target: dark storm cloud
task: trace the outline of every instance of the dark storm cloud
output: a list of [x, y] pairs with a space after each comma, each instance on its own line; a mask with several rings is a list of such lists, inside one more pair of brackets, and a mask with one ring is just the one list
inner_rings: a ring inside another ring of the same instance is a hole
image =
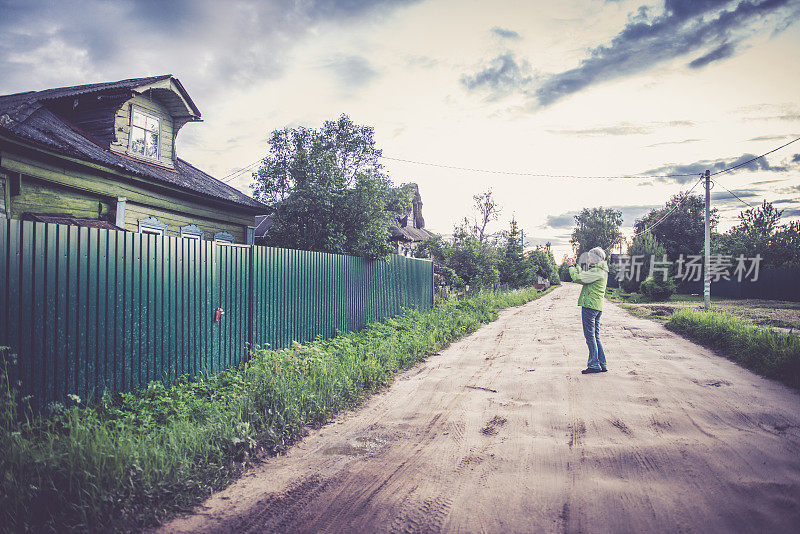
[[578, 215], [579, 211], [571, 211], [557, 215], [548, 215], [545, 222], [541, 227], [544, 228], [572, 228], [575, 224], [574, 216]]
[[800, 208], [788, 208], [784, 210], [782, 216], [785, 217], [796, 217], [800, 216]]
[[[192, 88], [193, 94], [216, 88], [222, 81], [227, 87], [242, 86], [261, 80], [279, 78], [291, 60], [291, 49], [321, 24], [356, 18], [376, 17], [389, 10], [413, 3], [418, 0], [312, 0], [288, 2], [280, 0], [222, 3], [206, 0], [125, 0], [110, 2], [103, 0], [77, 0], [54, 2], [43, 0], [6, 0], [1, 3], [0, 32], [0, 93], [173, 72]], [[366, 71], [354, 72], [363, 77]]]
[[729, 43], [725, 43], [708, 53], [692, 61], [688, 65], [690, 68], [697, 69], [704, 67], [713, 62], [731, 57], [735, 51], [735, 47]]
[[529, 65], [526, 60], [518, 60], [513, 52], [506, 52], [493, 59], [479, 71], [470, 75], [463, 75], [460, 80], [463, 86], [472, 91], [478, 91], [486, 93], [489, 100], [496, 100], [514, 92], [525, 92], [527, 87], [531, 85], [534, 79]]
[[[602, 82], [633, 75], [647, 71], [662, 63], [691, 54], [700, 54], [688, 64], [693, 69], [701, 68], [731, 56], [742, 42], [768, 27], [775, 33], [782, 31], [794, 22], [800, 12], [797, 3], [791, 0], [665, 0], [662, 14], [651, 17], [649, 8], [643, 6], [629, 16], [628, 24], [608, 43], [591, 49], [577, 67], [545, 77], [534, 86], [531, 76], [516, 77], [514, 89], [519, 93], [528, 96], [533, 106], [548, 106], [567, 96]], [[485, 67], [476, 73], [462, 77], [462, 82], [492, 71]], [[469, 90], [485, 89], [485, 85], [463, 83]], [[515, 58], [516, 65], [524, 63]], [[494, 96], [505, 96], [502, 92]]]
[[512, 30], [499, 27], [495, 27], [491, 29], [492, 33], [497, 36], [504, 39], [515, 40], [519, 40], [522, 38], [518, 32]]
[[711, 197], [712, 201], [730, 199], [736, 200], [733, 194], [741, 198], [749, 198], [760, 197], [764, 194], [762, 190], [754, 188], [750, 188], [730, 189], [730, 192], [720, 188], [722, 190], [716, 191], [712, 191]]
[[703, 160], [684, 165], [680, 164], [670, 164], [642, 173], [648, 175], [687, 175], [689, 176], [657, 177], [657, 181], [668, 182], [674, 182], [683, 184], [696, 181], [700, 174], [709, 169], [712, 173], [739, 165], [743, 165], [730, 172], [748, 171], [785, 172], [790, 168], [784, 165], [772, 165], [763, 157], [749, 161], [757, 156], [753, 154], [744, 154], [737, 158], [714, 160]]
[[764, 185], [783, 182], [787, 179], [774, 179], [772, 180], [764, 180], [753, 182], [752, 185]]
[[[623, 227], [632, 227], [636, 219], [641, 217], [653, 209], [661, 207], [660, 205], [616, 205], [608, 207], [622, 212], [623, 222]], [[548, 216], [541, 228], [549, 228], [556, 229], [573, 228], [575, 224], [574, 216], [578, 215], [580, 211], [569, 211], [561, 214]]]
[[623, 227], [633, 227], [635, 221], [650, 212], [651, 210], [663, 207], [662, 205], [617, 205], [608, 207], [618, 210], [622, 212], [623, 222]]
[[[552, 75], [534, 92], [539, 105], [549, 105], [564, 97], [597, 83], [646, 71], [663, 62], [695, 52], [704, 51], [703, 55], [695, 59], [693, 67], [698, 68], [731, 54], [735, 45], [748, 37], [756, 23], [773, 14], [786, 17], [797, 11], [796, 4], [788, 10], [789, 0], [742, 1], [718, 0], [666, 0], [663, 13], [650, 19], [646, 10], [639, 12], [608, 45], [601, 45], [589, 51], [589, 56], [576, 68]], [[784, 23], [778, 16], [772, 26]]]

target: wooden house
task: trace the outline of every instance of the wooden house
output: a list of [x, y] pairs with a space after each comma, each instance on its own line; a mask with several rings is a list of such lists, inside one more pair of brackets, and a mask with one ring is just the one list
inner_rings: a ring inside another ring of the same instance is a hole
[[422, 213], [422, 201], [418, 186], [414, 183], [403, 186], [409, 189], [409, 193], [411, 196], [411, 207], [408, 213], [402, 217], [398, 218], [398, 225], [390, 227], [390, 240], [395, 244], [397, 253], [403, 255], [408, 256], [412, 255], [414, 249], [421, 243], [435, 236], [433, 233], [425, 229], [425, 222]]
[[125, 230], [188, 238], [252, 244], [254, 215], [267, 212], [267, 207], [178, 157], [176, 149], [176, 135], [185, 123], [202, 121], [200, 112], [178, 79], [170, 75], [149, 77], [0, 96], [0, 217]]

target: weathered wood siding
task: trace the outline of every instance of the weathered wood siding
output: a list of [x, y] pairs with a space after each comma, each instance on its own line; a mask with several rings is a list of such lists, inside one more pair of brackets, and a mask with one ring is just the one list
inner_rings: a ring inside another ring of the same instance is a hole
[[20, 181], [20, 194], [12, 198], [11, 217], [19, 219], [24, 212], [45, 213], [66, 213], [79, 217], [98, 218], [109, 214], [110, 204], [107, 199], [102, 199], [98, 196], [78, 191], [24, 175]]
[[4, 174], [0, 173], [0, 218], [6, 218], [7, 215], [6, 210], [6, 178]]
[[174, 133], [173, 120], [164, 106], [159, 103], [141, 95], [136, 95], [122, 105], [116, 113], [114, 123], [114, 129], [116, 133], [116, 141], [111, 143], [110, 149], [116, 153], [129, 154], [128, 150], [130, 130], [131, 106], [137, 106], [161, 119], [161, 124], [159, 156], [159, 163], [165, 166], [174, 167]]
[[161, 222], [167, 225], [166, 232], [167, 236], [179, 237], [181, 228], [188, 225], [194, 224], [204, 232], [203, 240], [213, 240], [214, 233], [226, 231], [233, 235], [235, 243], [245, 243], [245, 225], [226, 223], [221, 221], [189, 215], [177, 211], [160, 209], [149, 206], [128, 202], [125, 211], [125, 229], [134, 232], [138, 232], [138, 220], [150, 217], [155, 217]]
[[[14, 152], [1, 153], [3, 169], [22, 174], [22, 194], [11, 199], [12, 218], [18, 218], [23, 211], [68, 213], [76, 216], [97, 218], [100, 213], [109, 214], [108, 219], [114, 223], [117, 197], [127, 198], [126, 218], [126, 229], [138, 232], [138, 219], [154, 216], [168, 226], [168, 235], [180, 236], [180, 227], [194, 223], [204, 231], [204, 239], [213, 239], [213, 234], [220, 231], [227, 231], [233, 235], [236, 243], [244, 243], [245, 227], [253, 225], [252, 216], [232, 208], [223, 209], [210, 204], [200, 204], [201, 199], [182, 198], [165, 186], [159, 191], [153, 188], [154, 184], [140, 180], [108, 177], [79, 170], [77, 166], [60, 165], [39, 161]], [[65, 195], [63, 200], [57, 199], [61, 195]]]

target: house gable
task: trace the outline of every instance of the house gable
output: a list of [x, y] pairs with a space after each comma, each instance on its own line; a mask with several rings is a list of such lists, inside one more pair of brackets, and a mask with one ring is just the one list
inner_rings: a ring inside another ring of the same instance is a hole
[[[114, 152], [149, 163], [174, 168], [176, 159], [175, 138], [180, 128], [188, 122], [202, 121], [199, 111], [179, 81], [170, 75], [164, 76], [43, 91], [35, 95], [46, 107], [98, 144]], [[132, 116], [135, 110], [149, 117], [158, 125], [158, 146], [155, 154], [149, 156], [131, 147]]]
[[[177, 131], [174, 127], [173, 119], [166, 107], [156, 100], [137, 94], [122, 105], [117, 111], [114, 118], [114, 125], [115, 139], [110, 144], [109, 148], [114, 152], [136, 158], [147, 162], [154, 163], [169, 167], [174, 167], [175, 153], [174, 142]], [[132, 123], [132, 115], [136, 111], [147, 117], [152, 117], [156, 119], [159, 127], [158, 136], [158, 148], [156, 157], [148, 157], [140, 155], [133, 150], [131, 137]]]

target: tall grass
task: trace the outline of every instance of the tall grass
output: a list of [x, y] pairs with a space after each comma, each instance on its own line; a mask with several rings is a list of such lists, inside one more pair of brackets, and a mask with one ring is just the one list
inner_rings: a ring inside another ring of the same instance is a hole
[[485, 323], [495, 320], [499, 309], [522, 304], [543, 294], [530, 289], [505, 293], [484, 293], [462, 301], [441, 302], [427, 312], [412, 311], [368, 325], [360, 331], [281, 350], [256, 350], [246, 363], [217, 375], [179, 383], [167, 388], [155, 381], [136, 393], [106, 395], [98, 402], [83, 408], [76, 396], [65, 405], [52, 405], [48, 414], [36, 415], [26, 408], [5, 371], [0, 376], [0, 529], [11, 531], [129, 530], [153, 525], [178, 510], [183, 510], [235, 478], [253, 457], [280, 452], [305, 433], [308, 427], [321, 425], [338, 412], [358, 402], [366, 394], [386, 385], [398, 371], [409, 367]]
[[724, 313], [685, 308], [674, 312], [666, 325], [670, 329], [702, 344], [718, 350], [727, 357], [765, 376], [778, 379], [795, 388], [800, 388], [800, 337], [787, 333], [777, 332], [768, 328], [758, 327], [744, 320]]

